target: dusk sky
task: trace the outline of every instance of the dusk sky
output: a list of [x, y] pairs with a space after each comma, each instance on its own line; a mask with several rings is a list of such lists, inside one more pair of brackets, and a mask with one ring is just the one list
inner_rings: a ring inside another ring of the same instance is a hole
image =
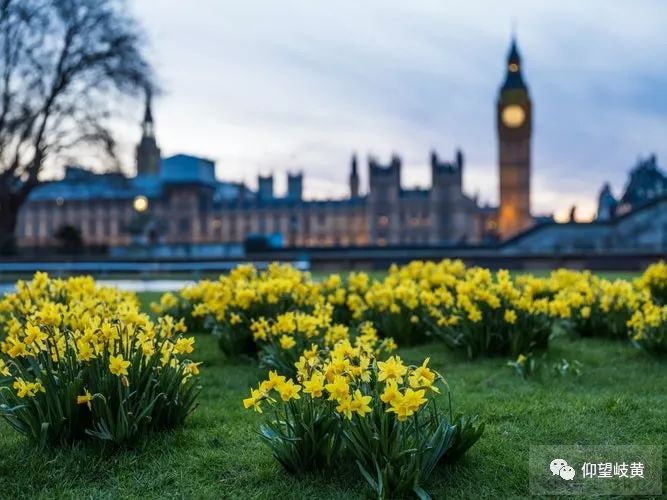
[[[280, 2], [198, 0], [192, 3], [169, 0], [135, 0], [131, 6], [147, 32], [150, 43], [149, 52], [164, 91], [154, 105], [157, 135], [164, 154], [185, 152], [215, 159], [219, 179], [243, 180], [254, 186], [257, 173], [275, 173], [278, 189], [282, 189], [286, 170], [304, 170], [306, 197], [319, 198], [346, 195], [350, 155], [355, 151], [363, 158], [362, 187], [366, 180], [366, 156], [371, 153], [384, 163], [394, 151], [404, 159], [403, 186], [429, 185], [428, 154], [433, 147], [448, 160], [460, 146], [466, 157], [464, 189], [470, 195], [478, 193], [482, 202], [497, 203], [495, 100], [505, 69], [505, 60], [514, 24], [535, 111], [533, 145], [533, 212], [566, 214], [574, 203], [583, 219], [593, 213], [599, 188], [608, 179], [617, 195], [637, 157], [657, 153], [659, 165], [667, 165], [667, 2], [662, 0], [618, 1], [602, 0], [540, 1], [353, 1], [321, 2], [284, 0]], [[128, 166], [139, 129], [124, 130], [122, 137]]]

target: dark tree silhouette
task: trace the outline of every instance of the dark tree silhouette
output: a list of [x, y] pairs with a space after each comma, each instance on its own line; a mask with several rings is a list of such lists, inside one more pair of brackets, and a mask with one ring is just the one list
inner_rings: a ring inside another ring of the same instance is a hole
[[59, 228], [55, 235], [55, 239], [59, 241], [62, 252], [69, 254], [74, 254], [81, 253], [84, 247], [84, 243], [79, 229], [71, 225], [64, 225]]
[[109, 128], [109, 123], [115, 109], [114, 103], [122, 96], [138, 96], [145, 90], [154, 87], [151, 69], [143, 53], [143, 36], [136, 22], [130, 17], [124, 0], [0, 0], [0, 249], [12, 243], [19, 209], [32, 189], [39, 183], [38, 175], [46, 162], [78, 146], [93, 144], [114, 160], [115, 143]]

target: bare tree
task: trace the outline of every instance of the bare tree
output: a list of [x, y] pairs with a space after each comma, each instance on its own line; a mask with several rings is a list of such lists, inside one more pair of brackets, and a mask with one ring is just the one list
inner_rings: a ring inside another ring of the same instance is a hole
[[114, 159], [115, 143], [108, 125], [116, 103], [121, 96], [136, 96], [154, 86], [151, 69], [143, 53], [142, 33], [135, 21], [128, 15], [124, 0], [0, 0], [0, 248], [13, 238], [19, 209], [33, 188], [39, 183], [38, 176], [46, 161], [84, 144], [100, 147]]

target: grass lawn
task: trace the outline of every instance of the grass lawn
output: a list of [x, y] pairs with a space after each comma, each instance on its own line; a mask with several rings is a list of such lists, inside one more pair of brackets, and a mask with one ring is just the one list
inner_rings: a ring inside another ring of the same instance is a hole
[[[482, 414], [487, 424], [485, 434], [458, 466], [437, 469], [427, 487], [434, 498], [502, 498], [528, 495], [528, 452], [530, 444], [667, 444], [667, 362], [646, 356], [625, 343], [601, 340], [569, 340], [561, 337], [553, 343], [549, 359], [565, 358], [582, 362], [583, 376], [547, 377], [544, 382], [524, 381], [505, 365], [506, 359], [490, 359], [470, 362], [438, 343], [399, 351], [402, 357], [414, 363], [429, 355], [433, 366], [444, 374], [453, 390], [455, 411]], [[159, 435], [133, 450], [121, 452], [102, 451], [92, 446], [81, 446], [42, 454], [32, 451], [24, 440], [5, 423], [0, 423], [0, 498], [129, 498], [364, 498], [369, 491], [352, 468], [337, 480], [315, 475], [299, 479], [285, 474], [254, 432], [262, 417], [242, 408], [241, 400], [263, 373], [250, 361], [236, 362], [224, 359], [212, 337], [198, 334], [196, 357], [203, 362], [200, 405], [181, 431]], [[663, 461], [663, 486], [667, 477]]]

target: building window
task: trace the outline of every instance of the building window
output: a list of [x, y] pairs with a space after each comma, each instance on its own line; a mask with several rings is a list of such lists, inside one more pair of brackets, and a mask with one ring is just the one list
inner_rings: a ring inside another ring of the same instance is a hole
[[387, 227], [389, 223], [389, 218], [385, 215], [381, 215], [378, 219], [378, 225], [381, 227]]

